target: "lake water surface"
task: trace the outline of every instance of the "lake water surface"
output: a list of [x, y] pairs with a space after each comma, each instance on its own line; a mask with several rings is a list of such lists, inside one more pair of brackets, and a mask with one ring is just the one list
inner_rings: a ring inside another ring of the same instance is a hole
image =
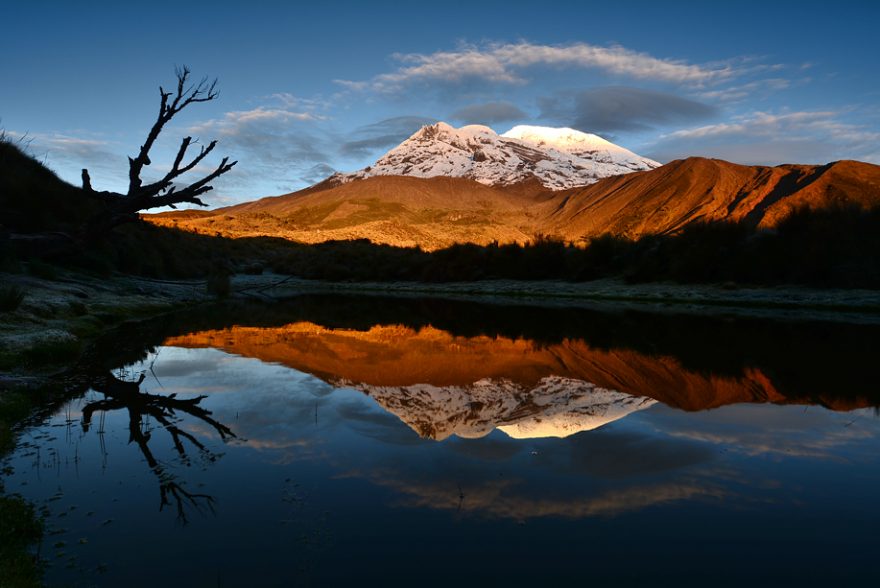
[[6, 460], [5, 488], [36, 503], [46, 514], [47, 532], [40, 548], [50, 585], [119, 586], [478, 585], [877, 585], [880, 525], [880, 392], [876, 386], [877, 326], [508, 306], [436, 300], [309, 296], [268, 307], [243, 305], [195, 312], [125, 329], [99, 344], [81, 368], [80, 391], [50, 407], [20, 438], [19, 446]]

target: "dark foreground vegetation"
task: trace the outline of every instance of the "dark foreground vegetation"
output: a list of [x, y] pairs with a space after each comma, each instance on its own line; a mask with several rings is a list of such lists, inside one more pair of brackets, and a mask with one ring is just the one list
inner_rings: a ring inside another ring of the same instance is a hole
[[[143, 185], [139, 170], [149, 163], [148, 150], [165, 123], [187, 104], [214, 99], [214, 86], [201, 82], [188, 91], [185, 86], [188, 70], [180, 70], [177, 94], [163, 92], [161, 113], [140, 152], [131, 162], [133, 179], [126, 193], [95, 192], [84, 169], [82, 189], [68, 184], [0, 133], [0, 273], [27, 273], [52, 281], [63, 267], [103, 278], [126, 274], [161, 279], [205, 279], [209, 290], [221, 297], [229, 290], [229, 274], [270, 271], [310, 279], [342, 281], [470, 281], [496, 279], [585, 281], [618, 277], [630, 282], [667, 281], [761, 286], [790, 285], [853, 288], [880, 288], [880, 209], [842, 208], [796, 212], [772, 231], [726, 223], [690, 226], [677, 234], [648, 236], [635, 241], [608, 235], [595, 239], [586, 247], [577, 247], [543, 235], [528, 244], [458, 245], [434, 252], [372, 244], [366, 240], [305, 245], [272, 238], [235, 239], [194, 234], [156, 226], [138, 219], [137, 211], [184, 202], [200, 204], [199, 196], [211, 189], [207, 182], [229, 171], [234, 164], [223, 159], [214, 172], [184, 188], [172, 191], [175, 179], [193, 167], [182, 162], [191, 141], [184, 138], [175, 165], [160, 182]], [[721, 320], [685, 320], [634, 314], [609, 316], [566, 310], [504, 309], [492, 306], [321, 296], [260, 308], [231, 305], [190, 309], [174, 319], [120, 327], [120, 332], [92, 342], [86, 351], [64, 355], [56, 347], [42, 360], [76, 364], [37, 390], [3, 390], [0, 396], [0, 457], [14, 446], [15, 431], [29, 418], [40, 418], [64, 400], [106, 381], [110, 369], [138, 359], [167, 336], [196, 329], [241, 324], [277, 325], [296, 319], [363, 329], [375, 324], [434, 325], [458, 334], [489, 334], [531, 338], [539, 344], [561, 337], [584, 337], [595, 347], [667, 354], [700, 371], [737, 375], [755, 365], [773, 374], [780, 391], [817, 403], [874, 400], [864, 370], [871, 366], [873, 330], [853, 326], [769, 327], [760, 322], [733, 325]], [[43, 532], [35, 509], [16, 495], [8, 494], [0, 482], [0, 587], [40, 585], [40, 562], [31, 551]], [[0, 315], [18, 310], [28, 293], [16, 284], [0, 284]], [[826, 358], [836, 352], [853, 364], [824, 370]], [[192, 157], [197, 164], [214, 149], [214, 141]], [[729, 353], [715, 353], [709, 342], [723, 340]], [[826, 395], [834, 389], [845, 391], [841, 398]]]
[[[608, 235], [593, 240], [587, 247], [577, 247], [541, 235], [529, 244], [457, 245], [435, 252], [373, 244], [365, 240], [305, 245], [272, 238], [234, 239], [193, 234], [140, 222], [119, 226], [97, 239], [79, 238], [81, 228], [100, 210], [101, 203], [89, 198], [82, 189], [67, 184], [12, 143], [0, 141], [0, 268], [4, 271], [28, 271], [51, 276], [53, 264], [108, 276], [118, 272], [157, 278], [200, 278], [232, 272], [260, 272], [264, 269], [305, 278], [348, 281], [418, 281], [437, 282], [494, 279], [586, 281], [603, 278], [622, 278], [631, 282], [672, 281], [687, 283], [724, 283], [750, 285], [802, 285], [818, 287], [880, 288], [880, 209], [842, 208], [796, 212], [773, 230], [762, 230], [743, 224], [721, 223], [689, 226], [678, 234], [646, 236], [635, 241]], [[4, 306], [13, 305], [16, 293], [4, 293]]]
[[464, 244], [433, 252], [376, 245], [365, 241], [337, 242], [297, 247], [276, 259], [274, 271], [310, 278], [334, 280], [396, 280], [436, 282], [493, 279], [539, 280], [552, 279], [583, 281], [615, 277], [631, 282], [673, 281], [685, 283], [731, 283], [757, 285], [795, 284], [819, 287], [880, 288], [880, 210], [865, 211], [857, 208], [842, 208], [816, 212], [802, 211], [793, 215], [773, 231], [762, 231], [742, 225], [723, 223], [690, 226], [677, 235], [648, 236], [634, 241], [609, 235], [596, 238], [585, 249], [540, 236], [533, 243], [483, 246]]

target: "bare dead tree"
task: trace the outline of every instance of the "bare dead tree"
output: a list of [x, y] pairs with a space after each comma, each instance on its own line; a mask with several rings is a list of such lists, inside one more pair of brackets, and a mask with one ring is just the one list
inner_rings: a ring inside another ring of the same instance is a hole
[[129, 158], [129, 184], [126, 194], [107, 191], [98, 192], [93, 189], [88, 169], [82, 169], [82, 187], [86, 193], [101, 200], [106, 206], [106, 211], [93, 220], [87, 231], [94, 236], [121, 224], [137, 220], [140, 211], [167, 206], [175, 209], [178, 204], [188, 203], [207, 206], [199, 197], [214, 188], [209, 183], [231, 170], [237, 161], [229, 162], [229, 157], [223, 157], [220, 163], [211, 173], [183, 187], [176, 185], [179, 177], [197, 167], [217, 146], [216, 139], [200, 147], [198, 152], [186, 163], [187, 150], [199, 142], [188, 136], [183, 138], [170, 170], [158, 181], [145, 184], [141, 177], [144, 167], [151, 165], [150, 151], [166, 125], [179, 113], [191, 104], [211, 101], [218, 98], [217, 81], [204, 78], [197, 82], [191, 80], [189, 67], [175, 68], [177, 82], [175, 91], [167, 91], [160, 85], [160, 104], [159, 113], [137, 155]]

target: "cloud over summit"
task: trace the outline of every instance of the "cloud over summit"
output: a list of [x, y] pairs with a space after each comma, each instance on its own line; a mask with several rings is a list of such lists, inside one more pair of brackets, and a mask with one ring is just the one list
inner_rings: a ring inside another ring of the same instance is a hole
[[401, 65], [393, 71], [377, 75], [365, 81], [337, 80], [341, 85], [354, 90], [371, 90], [382, 93], [399, 91], [408, 85], [422, 83], [437, 83], [458, 84], [471, 80], [503, 84], [522, 84], [528, 81], [528, 70], [539, 66], [563, 68], [593, 69], [615, 76], [682, 84], [702, 85], [731, 78], [737, 74], [736, 68], [729, 64], [696, 64], [674, 59], [659, 58], [618, 45], [600, 46], [581, 42], [564, 45], [554, 45], [519, 42], [481, 45], [462, 45], [457, 50], [428, 53], [398, 53], [393, 56]]
[[666, 92], [633, 87], [609, 86], [567, 93], [539, 99], [543, 117], [560, 120], [569, 125], [584, 131], [597, 132], [637, 131], [651, 129], [662, 125], [686, 123], [702, 120], [717, 114], [718, 108]]

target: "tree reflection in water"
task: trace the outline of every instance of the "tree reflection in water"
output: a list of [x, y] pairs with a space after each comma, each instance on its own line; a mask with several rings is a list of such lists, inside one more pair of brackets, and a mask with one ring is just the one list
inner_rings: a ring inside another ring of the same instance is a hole
[[183, 464], [190, 465], [190, 458], [187, 452], [186, 442], [197, 449], [201, 457], [209, 462], [215, 461], [221, 456], [210, 450], [194, 435], [179, 426], [183, 419], [177, 413], [189, 415], [211, 426], [224, 442], [236, 437], [230, 428], [211, 417], [212, 412], [198, 405], [206, 396], [202, 395], [188, 399], [179, 399], [176, 394], [163, 395], [144, 392], [139, 389], [146, 375], [141, 374], [137, 381], [124, 381], [109, 372], [92, 380], [91, 388], [104, 395], [104, 399], [92, 402], [83, 407], [82, 422], [83, 431], [88, 432], [95, 412], [105, 413], [124, 409], [128, 411], [129, 443], [135, 442], [158, 481], [160, 492], [160, 511], [173, 504], [176, 509], [178, 519], [183, 525], [188, 522], [187, 511], [191, 509], [201, 513], [214, 512], [214, 499], [211, 495], [190, 492], [155, 456], [149, 446], [153, 430], [147, 422], [150, 417], [169, 434], [177, 454]]

